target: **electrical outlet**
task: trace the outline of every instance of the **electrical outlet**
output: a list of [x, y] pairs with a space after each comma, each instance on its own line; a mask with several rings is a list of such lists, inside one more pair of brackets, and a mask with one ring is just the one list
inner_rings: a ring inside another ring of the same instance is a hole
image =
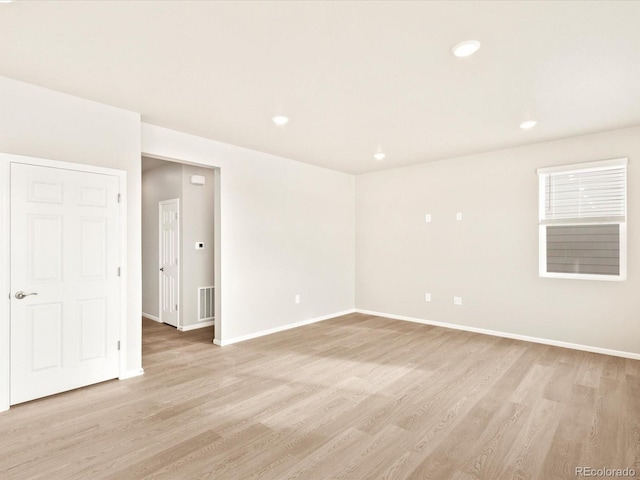
[[432, 219], [432, 218], [431, 214], [425, 214], [425, 222], [427, 223], [431, 223]]
[[453, 300], [454, 305], [458, 305], [461, 306], [462, 304], [462, 297], [455, 296], [454, 295]]
[[431, 294], [429, 293], [425, 293], [425, 302], [430, 302], [431, 300]]
[[297, 294], [295, 296], [295, 302], [296, 304], [300, 304], [301, 300], [300, 296], [301, 295]]
[[456, 219], [457, 221], [461, 221], [462, 219], [462, 212], [457, 212], [456, 215]]

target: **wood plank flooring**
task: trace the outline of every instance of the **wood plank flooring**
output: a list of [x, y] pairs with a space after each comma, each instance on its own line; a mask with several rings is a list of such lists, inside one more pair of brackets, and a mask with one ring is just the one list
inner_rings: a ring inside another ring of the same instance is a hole
[[143, 361], [146, 375], [124, 381], [112, 381], [20, 405], [0, 415], [0, 476], [3, 480], [42, 479], [214, 479], [218, 480], [415, 479], [494, 480], [575, 478], [575, 467], [634, 468], [640, 476], [640, 362], [359, 314], [354, 314], [222, 348], [212, 345], [211, 329], [181, 333], [168, 326], [143, 320]]

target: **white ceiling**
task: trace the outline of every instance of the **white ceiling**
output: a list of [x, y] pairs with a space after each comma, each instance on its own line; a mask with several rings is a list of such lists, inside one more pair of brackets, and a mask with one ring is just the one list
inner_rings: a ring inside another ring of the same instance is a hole
[[[10, 77], [141, 113], [146, 122], [342, 171], [359, 173], [640, 124], [640, 1], [506, 2], [218, 2], [188, 1], [18, 2], [0, 5], [0, 75]], [[450, 55], [451, 45], [466, 39], [478, 39], [483, 46], [475, 56], [463, 60]], [[276, 127], [270, 120], [276, 113], [291, 117], [288, 126]], [[538, 120], [538, 126], [529, 132], [517, 128], [521, 121], [531, 118]], [[379, 147], [388, 155], [382, 162], [372, 159]]]

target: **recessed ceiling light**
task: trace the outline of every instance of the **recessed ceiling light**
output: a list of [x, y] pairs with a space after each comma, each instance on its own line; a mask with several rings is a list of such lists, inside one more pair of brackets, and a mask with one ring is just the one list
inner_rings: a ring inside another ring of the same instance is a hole
[[537, 125], [537, 121], [533, 120], [528, 120], [530, 121], [526, 121], [520, 124], [520, 128], [523, 129], [530, 129]]
[[473, 40], [467, 40], [469, 41], [464, 41], [457, 44], [453, 46], [451, 50], [452, 54], [458, 57], [467, 57], [475, 53], [479, 49], [481, 45], [479, 41]]
[[272, 119], [273, 122], [277, 125], [281, 126], [286, 124], [289, 120], [289, 118], [285, 116], [274, 116]]
[[379, 161], [384, 159], [386, 155], [384, 153], [380, 152], [374, 154], [374, 158]]

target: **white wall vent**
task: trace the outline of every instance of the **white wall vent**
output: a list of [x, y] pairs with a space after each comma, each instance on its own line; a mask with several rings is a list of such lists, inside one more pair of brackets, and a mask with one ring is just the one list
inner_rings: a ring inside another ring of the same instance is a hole
[[206, 321], [214, 319], [214, 286], [210, 286], [208, 287], [202, 287], [198, 288], [198, 321]]

